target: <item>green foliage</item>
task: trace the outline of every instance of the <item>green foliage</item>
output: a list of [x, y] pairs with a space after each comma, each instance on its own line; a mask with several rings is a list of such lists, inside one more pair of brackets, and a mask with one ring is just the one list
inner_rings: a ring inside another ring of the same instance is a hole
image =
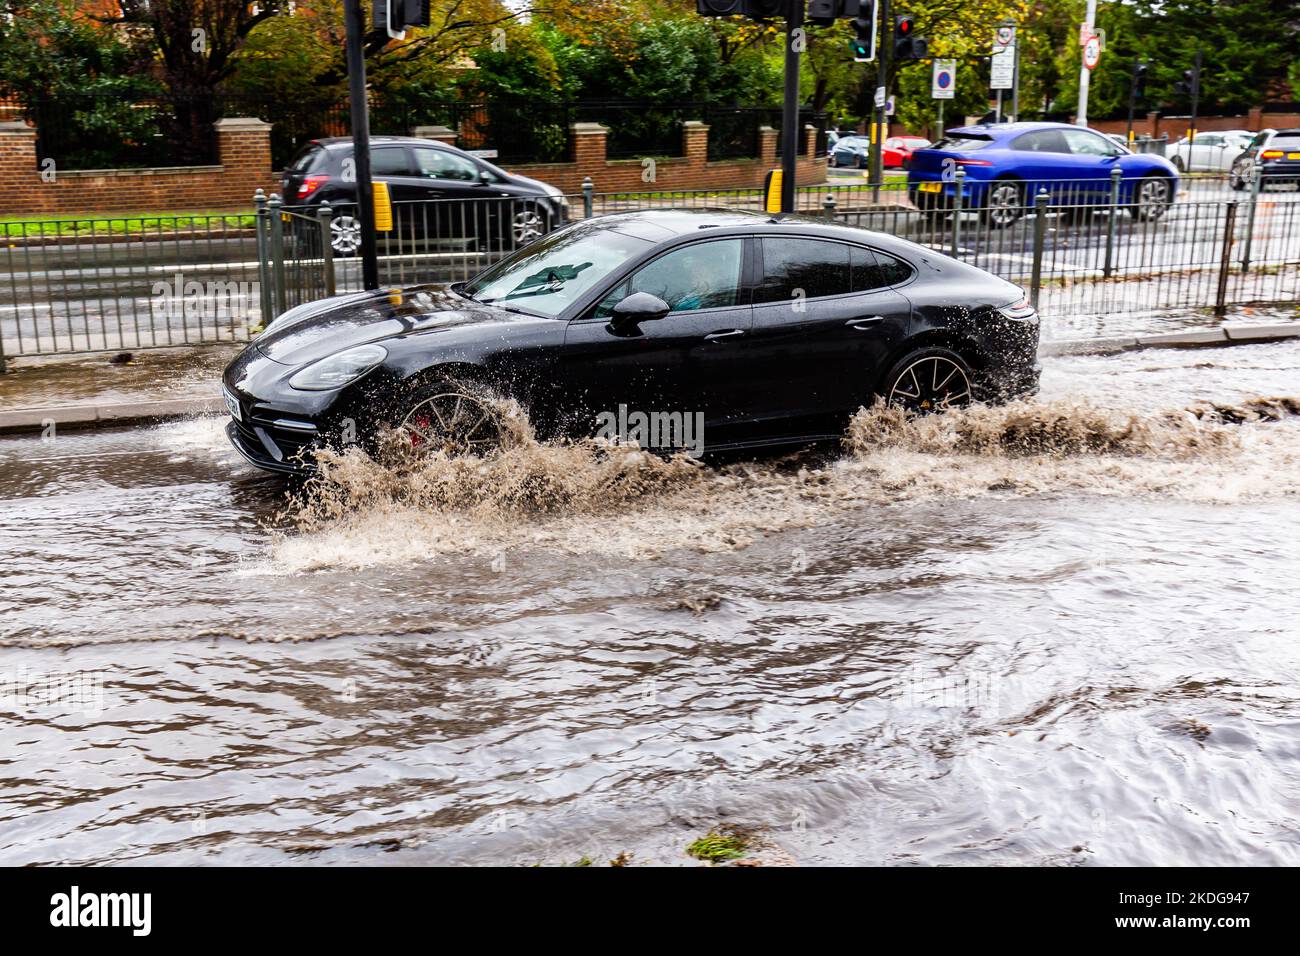
[[722, 863], [742, 857], [749, 846], [750, 840], [739, 832], [723, 832], [710, 831], [707, 835], [696, 840], [687, 846], [686, 851], [688, 855], [712, 864]]

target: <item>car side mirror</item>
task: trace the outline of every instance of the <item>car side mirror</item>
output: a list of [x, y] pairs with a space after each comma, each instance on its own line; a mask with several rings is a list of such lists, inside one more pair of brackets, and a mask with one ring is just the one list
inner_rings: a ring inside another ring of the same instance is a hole
[[668, 315], [671, 310], [667, 303], [658, 297], [646, 292], [636, 292], [629, 295], [614, 306], [609, 323], [610, 330], [617, 335], [629, 335], [637, 332], [640, 323], [659, 320]]

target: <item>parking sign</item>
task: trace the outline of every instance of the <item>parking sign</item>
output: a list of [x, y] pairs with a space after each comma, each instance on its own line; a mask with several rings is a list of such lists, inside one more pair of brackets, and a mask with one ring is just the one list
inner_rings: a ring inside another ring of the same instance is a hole
[[955, 95], [955, 79], [956, 61], [951, 59], [935, 60], [933, 64], [932, 83], [932, 99], [953, 99]]

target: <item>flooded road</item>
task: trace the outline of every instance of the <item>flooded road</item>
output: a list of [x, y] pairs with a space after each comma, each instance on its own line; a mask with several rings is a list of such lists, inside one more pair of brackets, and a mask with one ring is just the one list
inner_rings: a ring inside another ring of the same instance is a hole
[[581, 858], [689, 865], [685, 844], [727, 822], [761, 833], [774, 859], [809, 864], [1300, 864], [1300, 419], [1252, 399], [1300, 396], [1300, 344], [1049, 359], [1037, 402], [907, 423], [865, 413], [844, 453], [709, 468], [571, 448], [522, 447], [491, 468], [443, 469], [399, 490], [381, 470], [341, 462], [323, 502], [303, 511], [286, 505], [280, 483], [245, 466], [227, 445], [218, 418], [133, 430], [0, 441], [0, 863], [571, 863]]

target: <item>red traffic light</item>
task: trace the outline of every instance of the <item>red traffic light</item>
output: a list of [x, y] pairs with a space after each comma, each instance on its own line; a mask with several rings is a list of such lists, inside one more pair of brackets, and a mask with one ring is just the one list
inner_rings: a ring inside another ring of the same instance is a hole
[[907, 16], [901, 16], [897, 18], [895, 28], [896, 34], [901, 37], [909, 36], [912, 32], [914, 25], [913, 17]]

